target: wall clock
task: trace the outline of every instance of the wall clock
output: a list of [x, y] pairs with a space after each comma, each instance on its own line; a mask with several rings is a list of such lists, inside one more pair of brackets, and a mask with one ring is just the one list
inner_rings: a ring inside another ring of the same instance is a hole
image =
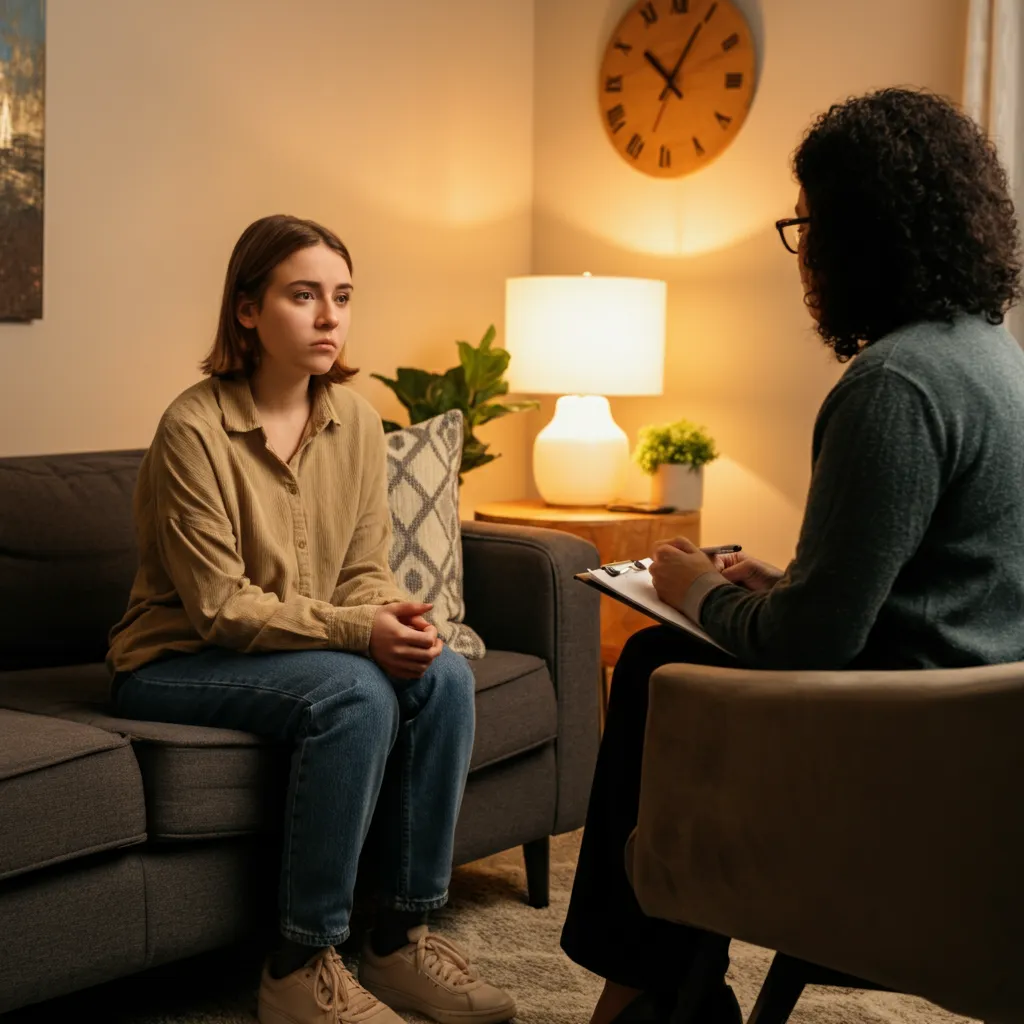
[[669, 178], [689, 174], [709, 164], [735, 138], [745, 118], [753, 96], [756, 54], [753, 39], [745, 17], [730, 0], [640, 0], [627, 12], [609, 40], [601, 66], [598, 86], [601, 117], [609, 140], [628, 165], [651, 176]]

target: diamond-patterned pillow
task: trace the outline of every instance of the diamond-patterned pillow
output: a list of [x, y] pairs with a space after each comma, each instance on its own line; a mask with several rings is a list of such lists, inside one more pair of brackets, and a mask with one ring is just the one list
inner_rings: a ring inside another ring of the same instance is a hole
[[388, 497], [394, 534], [388, 560], [397, 582], [417, 600], [435, 605], [427, 617], [450, 648], [470, 658], [483, 658], [486, 646], [476, 632], [464, 624], [463, 575], [459, 507], [459, 468], [462, 456], [463, 418], [460, 410], [454, 410], [387, 434]]

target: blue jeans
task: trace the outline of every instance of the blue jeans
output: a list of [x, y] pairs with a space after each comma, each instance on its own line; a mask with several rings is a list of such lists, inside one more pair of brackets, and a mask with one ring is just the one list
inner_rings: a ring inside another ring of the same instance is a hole
[[127, 718], [238, 729], [291, 745], [293, 751], [286, 805], [279, 898], [281, 932], [287, 939], [313, 946], [339, 945], [348, 937], [357, 867], [372, 821], [374, 854], [363, 862], [375, 871], [374, 888], [381, 905], [402, 910], [427, 910], [445, 905], [452, 866], [454, 831], [467, 776], [475, 725], [474, 676], [465, 659], [445, 646], [420, 680], [392, 681], [370, 658], [335, 650], [242, 654], [221, 648], [155, 661], [120, 677], [115, 700], [118, 714]]

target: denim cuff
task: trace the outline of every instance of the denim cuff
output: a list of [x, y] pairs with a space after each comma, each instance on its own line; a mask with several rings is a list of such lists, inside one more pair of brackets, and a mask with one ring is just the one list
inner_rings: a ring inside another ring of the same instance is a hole
[[296, 929], [281, 922], [279, 926], [279, 931], [284, 938], [302, 945], [314, 946], [321, 948], [329, 946], [339, 947], [350, 937], [350, 928], [346, 927], [343, 931], [332, 936], [307, 932]]
[[447, 889], [440, 897], [424, 899], [413, 899], [382, 895], [378, 897], [377, 902], [380, 907], [402, 911], [427, 911], [441, 908], [447, 904], [449, 895]]

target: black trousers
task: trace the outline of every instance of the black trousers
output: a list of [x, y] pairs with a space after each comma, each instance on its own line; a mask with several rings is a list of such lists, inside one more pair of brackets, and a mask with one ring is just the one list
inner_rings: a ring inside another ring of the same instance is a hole
[[[644, 737], [648, 704], [649, 679], [654, 670], [663, 664], [683, 662], [737, 667], [736, 660], [702, 641], [668, 627], [655, 626], [636, 633], [627, 642], [613, 673], [606, 723], [596, 767], [573, 890], [560, 944], [570, 959], [599, 976], [625, 986], [656, 992], [674, 992], [694, 955], [698, 940], [705, 934], [697, 929], [649, 917], [642, 912], [625, 873], [624, 846], [637, 822]], [[727, 953], [723, 953], [721, 971], [723, 978], [729, 963]]]

